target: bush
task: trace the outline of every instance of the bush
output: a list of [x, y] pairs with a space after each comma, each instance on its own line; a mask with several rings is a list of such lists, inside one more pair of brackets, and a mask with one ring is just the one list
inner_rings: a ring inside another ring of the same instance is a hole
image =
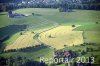
[[31, 14], [34, 15], [34, 13]]
[[85, 55], [87, 52], [83, 50], [81, 53], [81, 55]]
[[24, 33], [20, 32], [20, 36], [21, 35]]
[[72, 27], [75, 27], [75, 25], [72, 25]]
[[96, 22], [97, 25], [99, 22]]
[[67, 45], [64, 45], [64, 47], [67, 47]]
[[8, 10], [8, 14], [12, 14], [12, 13], [11, 9], [9, 12]]

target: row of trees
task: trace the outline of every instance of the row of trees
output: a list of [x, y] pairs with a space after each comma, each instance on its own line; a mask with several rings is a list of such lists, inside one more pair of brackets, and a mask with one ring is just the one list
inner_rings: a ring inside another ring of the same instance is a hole
[[11, 56], [7, 58], [3, 57], [0, 57], [0, 66], [46, 66], [48, 65], [43, 62], [40, 62], [29, 59], [28, 59], [25, 57], [18, 56], [14, 57]]
[[45, 44], [39, 44], [41, 45], [37, 45], [24, 48], [16, 49], [11, 49], [3, 51], [0, 52], [0, 53], [4, 53], [13, 52], [32, 52], [37, 50], [41, 50], [41, 49], [49, 47], [50, 46], [43, 45]]
[[80, 9], [93, 10], [100, 10], [100, 0], [60, 0], [59, 3], [59, 10], [62, 12], [71, 11], [73, 9]]
[[[3, 4], [3, 6], [6, 5], [6, 10], [11, 10], [19, 8], [59, 8], [59, 11], [62, 12], [71, 11], [73, 9], [83, 9], [96, 10], [100, 10], [100, 0], [47, 0], [49, 1], [43, 0], [34, 0], [36, 1], [28, 0], [23, 0], [24, 2], [19, 1], [19, 0], [15, 2], [16, 1], [10, 0], [11, 1], [7, 0], [6, 2], [5, 0], [6, 4]], [[1, 2], [4, 2], [4, 1], [1, 0]]]

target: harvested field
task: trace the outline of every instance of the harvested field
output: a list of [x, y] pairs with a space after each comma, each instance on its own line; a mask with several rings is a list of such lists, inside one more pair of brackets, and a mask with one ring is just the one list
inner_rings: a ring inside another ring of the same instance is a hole
[[33, 40], [33, 36], [36, 35], [30, 32], [27, 32], [25, 33], [18, 38], [14, 43], [7, 46], [6, 46], [5, 50], [15, 49], [24, 48], [31, 46], [35, 46], [35, 45], [39, 44], [34, 38]]
[[[66, 46], [73, 46], [74, 45], [82, 44], [83, 43], [83, 36], [82, 36], [83, 31], [71, 31], [76, 28], [76, 27], [72, 27], [72, 26], [60, 26], [50, 30], [51, 30], [41, 33], [39, 39], [40, 41], [43, 42], [44, 44], [46, 44], [54, 48], [56, 48], [56, 49], [61, 49], [64, 48], [64, 45], [66, 45]], [[78, 27], [78, 26], [77, 27]]]

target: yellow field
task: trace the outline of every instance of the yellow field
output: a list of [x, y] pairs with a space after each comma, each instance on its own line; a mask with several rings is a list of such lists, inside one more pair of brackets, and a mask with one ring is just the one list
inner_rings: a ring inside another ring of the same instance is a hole
[[31, 46], [35, 46], [35, 45], [39, 44], [34, 38], [33, 40], [33, 36], [36, 35], [30, 32], [27, 32], [25, 33], [18, 38], [14, 43], [7, 46], [6, 46], [5, 50], [15, 49], [24, 48]]
[[[83, 36], [82, 35], [83, 31], [73, 31], [71, 30], [76, 29], [71, 26], [60, 26], [58, 27], [53, 29], [45, 32], [41, 33], [39, 39], [40, 40], [44, 43], [51, 46], [52, 47], [57, 49], [61, 49], [64, 48], [64, 45], [69, 46], [81, 44], [83, 43]], [[77, 27], [78, 27], [78, 26], [77, 25]]]
[[[81, 44], [83, 43], [83, 36], [82, 35], [83, 31], [73, 31], [73, 29], [74, 29], [79, 26], [74, 27], [70, 26], [59, 26], [57, 27], [56, 27], [52, 29], [48, 30], [49, 29], [44, 30], [44, 29], [38, 32], [41, 33], [39, 35], [39, 37], [37, 37], [38, 40], [43, 43], [57, 49], [61, 49], [64, 48], [64, 45], [69, 46]], [[15, 49], [24, 48], [31, 46], [34, 46], [40, 44], [38, 41], [35, 41], [37, 40], [32, 38], [36, 35], [35, 34], [30, 32], [27, 32], [25, 33], [18, 38], [14, 43], [7, 46], [6, 46], [5, 50]], [[37, 34], [37, 31], [35, 31], [36, 32]]]

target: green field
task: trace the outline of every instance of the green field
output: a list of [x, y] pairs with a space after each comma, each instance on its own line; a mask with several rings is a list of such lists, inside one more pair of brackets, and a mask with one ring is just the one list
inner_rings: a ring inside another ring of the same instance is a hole
[[[77, 25], [81, 25], [81, 26], [73, 30], [76, 31], [84, 31], [83, 38], [84, 36], [84, 42], [87, 43], [95, 43], [98, 45], [96, 46], [92, 46], [93, 48], [95, 48], [99, 46], [100, 42], [100, 11], [90, 10], [73, 10], [73, 12], [59, 12], [58, 9], [39, 8], [27, 8], [25, 9], [20, 9], [13, 11], [13, 13], [30, 14], [34, 13], [35, 15], [33, 16], [31, 15], [27, 17], [19, 18], [10, 18], [7, 16], [7, 12], [4, 12], [0, 13], [0, 37], [2, 37], [9, 34], [10, 38], [3, 42], [2, 45], [5, 44], [3, 45], [8, 45], [13, 43], [20, 35], [21, 29], [22, 26], [23, 28], [23, 25], [27, 25], [29, 26], [24, 29], [23, 30], [29, 29], [28, 30], [28, 31], [32, 31], [37, 32], [42, 30], [48, 28], [55, 26], [55, 24], [63, 25], [64, 26]], [[38, 56], [42, 56], [41, 55], [45, 57], [52, 57], [53, 50], [49, 48], [43, 48], [39, 49], [34, 52], [13, 52], [0, 54], [0, 56], [9, 57], [9, 56], [13, 56], [17, 55], [16, 56], [20, 55], [21, 56], [25, 56], [25, 57], [34, 59], [39, 60]], [[79, 46], [77, 47], [68, 47], [64, 49], [69, 50], [76, 50], [76, 51], [80, 49], [80, 50], [84, 50], [87, 47], [92, 47], [91, 46], [87, 46], [83, 47], [84, 46]], [[95, 53], [95, 54], [100, 55], [100, 51], [96, 52], [92, 52], [85, 55], [86, 56], [88, 56]], [[10, 26], [12, 25], [18, 25], [16, 26]], [[95, 23], [98, 22], [98, 24]], [[99, 60], [98, 58], [97, 60]]]

